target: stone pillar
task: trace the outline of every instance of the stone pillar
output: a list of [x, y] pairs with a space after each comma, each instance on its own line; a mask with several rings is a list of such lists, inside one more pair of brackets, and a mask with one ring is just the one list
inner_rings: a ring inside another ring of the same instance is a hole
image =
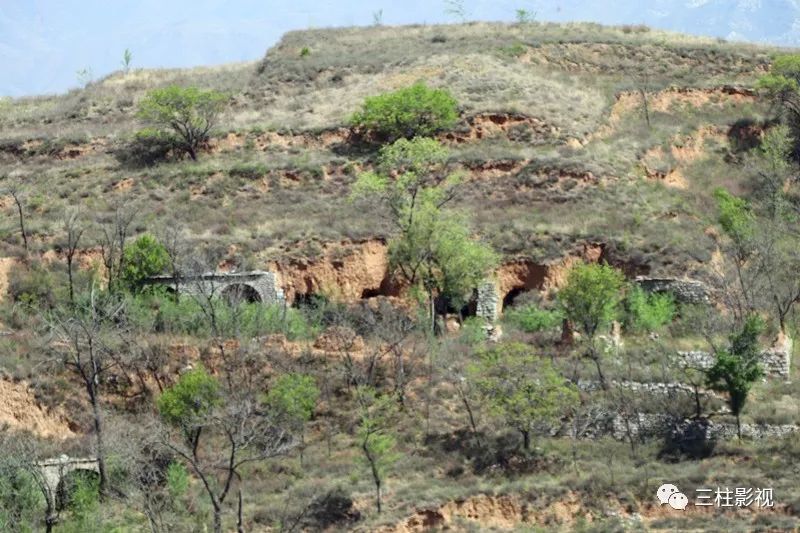
[[775, 375], [783, 378], [789, 381], [791, 366], [791, 357], [793, 349], [793, 339], [787, 335], [780, 333], [772, 347], [762, 353], [762, 364], [767, 375]]
[[483, 318], [491, 322], [496, 321], [499, 316], [499, 312], [500, 296], [496, 282], [491, 280], [486, 280], [477, 287], [477, 297], [476, 316]]

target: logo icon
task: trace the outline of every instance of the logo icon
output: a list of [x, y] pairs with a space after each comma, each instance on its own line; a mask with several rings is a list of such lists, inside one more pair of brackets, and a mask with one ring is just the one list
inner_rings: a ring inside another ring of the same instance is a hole
[[656, 496], [661, 505], [667, 504], [675, 510], [685, 510], [688, 504], [688, 499], [686, 495], [679, 491], [679, 490], [674, 484], [662, 484], [657, 490]]

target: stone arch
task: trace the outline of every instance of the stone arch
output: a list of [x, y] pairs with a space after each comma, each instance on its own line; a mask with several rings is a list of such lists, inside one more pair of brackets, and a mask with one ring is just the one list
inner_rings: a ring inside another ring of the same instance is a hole
[[61, 481], [73, 471], [87, 471], [96, 473], [99, 477], [99, 463], [97, 459], [92, 457], [86, 458], [70, 458], [66, 454], [58, 457], [41, 461], [36, 464], [39, 471], [46, 490], [46, 496], [51, 509], [57, 508], [59, 493], [63, 494], [64, 490], [64, 486]]
[[233, 304], [244, 303], [261, 303], [262, 299], [261, 295], [257, 289], [251, 285], [246, 283], [233, 283], [224, 287], [221, 292], [221, 297], [229, 302]]

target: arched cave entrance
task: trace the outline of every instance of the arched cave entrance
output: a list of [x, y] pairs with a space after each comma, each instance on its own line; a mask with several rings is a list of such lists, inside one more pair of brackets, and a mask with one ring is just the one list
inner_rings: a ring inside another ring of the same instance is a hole
[[526, 291], [525, 287], [515, 287], [510, 290], [503, 298], [502, 309], [506, 309], [514, 305], [518, 297], [522, 294], [529, 291]]
[[232, 305], [237, 305], [243, 303], [253, 303], [262, 302], [261, 297], [256, 289], [249, 285], [243, 284], [233, 284], [224, 288], [221, 294], [222, 298]]

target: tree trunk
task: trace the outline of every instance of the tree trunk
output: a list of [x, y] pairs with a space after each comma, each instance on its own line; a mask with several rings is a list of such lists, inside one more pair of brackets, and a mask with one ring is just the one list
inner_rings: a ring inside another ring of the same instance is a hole
[[221, 507], [215, 502], [213, 506], [213, 523], [214, 533], [222, 533], [222, 524], [221, 511]]
[[28, 253], [28, 243], [27, 236], [24, 223], [24, 215], [22, 206], [21, 201], [16, 193], [12, 193], [13, 198], [16, 204], [18, 211], [20, 229], [26, 254]]
[[108, 491], [103, 439], [102, 430], [103, 432], [102, 416], [96, 392], [90, 383], [89, 388], [89, 393], [93, 412], [95, 436], [96, 440], [97, 454], [99, 477], [99, 491], [101, 501], [105, 499]]
[[736, 416], [736, 420], [737, 432], [738, 440], [740, 441], [742, 440], [741, 425], [740, 420], [740, 416], [737, 412]]
[[368, 443], [366, 440], [362, 442], [362, 449], [368, 462], [369, 462], [371, 471], [376, 490], [376, 505], [377, 511], [380, 515], [382, 509], [381, 504], [381, 479], [376, 464], [376, 460], [369, 451]]
[[474, 436], [478, 444], [481, 445], [481, 442], [477, 428], [476, 422], [474, 416], [474, 414], [468, 399], [460, 385], [458, 388], [459, 394], [467, 412], [471, 428]]
[[74, 306], [74, 293], [73, 270], [73, 256], [71, 252], [67, 257], [68, 277], [69, 290], [69, 294], [70, 304]]
[[395, 390], [401, 409], [405, 404], [405, 371], [402, 350], [398, 349], [395, 359]]
[[[244, 533], [243, 518], [243, 496], [241, 486], [238, 488], [238, 498], [237, 521], [237, 533]], [[239, 484], [241, 485], [241, 480]]]
[[428, 291], [430, 317], [431, 323], [430, 322], [431, 328], [431, 334], [434, 335], [436, 334], [435, 327], [436, 316], [435, 307], [435, 303], [432, 290]]
[[523, 438], [523, 445], [524, 449], [526, 452], [530, 451], [530, 432], [527, 430], [520, 430], [521, 433]]
[[604, 391], [608, 389], [605, 378], [604, 374], [603, 374], [600, 362], [600, 358], [596, 351], [595, 347], [591, 345], [590, 349], [590, 353], [589, 357], [592, 359], [595, 364], [597, 372], [601, 387]]
[[197, 161], [197, 156], [194, 147], [190, 146], [189, 146], [187, 150], [191, 159], [194, 161]]
[[381, 495], [382, 497], [381, 488], [381, 482], [379, 477], [375, 477], [376, 487], [376, 505], [378, 514], [382, 513], [382, 502]]

